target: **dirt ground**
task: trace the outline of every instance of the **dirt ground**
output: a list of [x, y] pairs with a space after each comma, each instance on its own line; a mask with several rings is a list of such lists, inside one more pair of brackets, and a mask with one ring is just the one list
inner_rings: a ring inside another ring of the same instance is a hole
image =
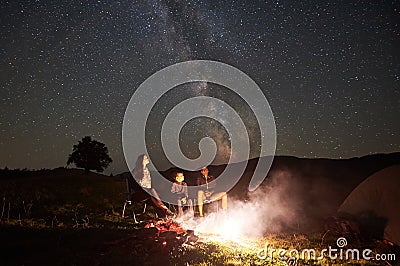
[[153, 248], [149, 249], [144, 240], [137, 238], [137, 231], [133, 230], [97, 229], [67, 230], [36, 230], [20, 228], [12, 228], [6, 229], [2, 228], [0, 245], [1, 265], [140, 265], [169, 265], [168, 260], [168, 249], [164, 248], [160, 248], [153, 244]]

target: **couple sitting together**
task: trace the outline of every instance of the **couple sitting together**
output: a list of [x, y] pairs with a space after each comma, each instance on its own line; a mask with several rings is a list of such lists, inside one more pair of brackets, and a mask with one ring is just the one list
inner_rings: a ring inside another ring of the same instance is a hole
[[[133, 174], [136, 180], [138, 180], [140, 185], [145, 191], [150, 192], [150, 197], [159, 217], [163, 218], [167, 216], [173, 216], [173, 214], [164, 204], [160, 199], [155, 189], [151, 185], [151, 179], [150, 172], [147, 167], [149, 160], [147, 155], [143, 154], [138, 157]], [[222, 201], [222, 208], [225, 212], [227, 208], [227, 196], [226, 192], [215, 192], [215, 186], [214, 177], [209, 175], [208, 167], [203, 167], [201, 170], [201, 177], [198, 177], [196, 184], [198, 188], [197, 196], [199, 216], [203, 218], [203, 203], [220, 200]], [[188, 198], [188, 191], [187, 184], [184, 180], [184, 172], [180, 170], [175, 173], [175, 181], [172, 185], [171, 192], [175, 196], [178, 209], [178, 216], [183, 215], [183, 206], [188, 206], [189, 210], [193, 212], [193, 205], [192, 200]]]

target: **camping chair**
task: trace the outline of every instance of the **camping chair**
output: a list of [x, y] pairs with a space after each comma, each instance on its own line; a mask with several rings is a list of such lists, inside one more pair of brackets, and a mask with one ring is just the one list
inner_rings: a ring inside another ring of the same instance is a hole
[[126, 208], [134, 203], [144, 203], [143, 211], [139, 213], [135, 213], [134, 209], [133, 211], [132, 209], [132, 213], [135, 223], [141, 222], [137, 220], [137, 216], [139, 216], [145, 213], [146, 211], [148, 200], [152, 200], [146, 195], [145, 196], [145, 192], [140, 189], [131, 175], [127, 175], [125, 178], [126, 188], [126, 199], [123, 206], [122, 217], [123, 218], [129, 217], [125, 214], [126, 212]]

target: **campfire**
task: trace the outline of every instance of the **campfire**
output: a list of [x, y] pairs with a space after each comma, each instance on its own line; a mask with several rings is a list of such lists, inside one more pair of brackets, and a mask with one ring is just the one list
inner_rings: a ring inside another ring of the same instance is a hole
[[163, 246], [174, 245], [194, 245], [199, 242], [204, 243], [210, 242], [227, 243], [240, 245], [244, 245], [248, 244], [250, 238], [245, 233], [243, 228], [247, 226], [244, 219], [239, 219], [234, 215], [230, 215], [226, 213], [213, 213], [203, 218], [183, 217], [173, 220], [174, 219], [160, 220], [150, 220], [144, 227], [155, 242], [162, 243]]
[[242, 260], [246, 260], [250, 257], [256, 259], [256, 251], [265, 244], [261, 235], [261, 229], [265, 226], [262, 222], [259, 210], [259, 205], [255, 204], [250, 205], [245, 202], [236, 203], [231, 201], [231, 208], [226, 211], [214, 212], [208, 212], [205, 217], [197, 217], [189, 212], [175, 219], [156, 219], [147, 221], [142, 225], [140, 230], [136, 230], [132, 238], [134, 238], [133, 253], [136, 256], [146, 257], [146, 260], [152, 260], [156, 253], [158, 258], [163, 258], [167, 261], [184, 261], [200, 263], [205, 259], [212, 259], [218, 252], [222, 252], [227, 259], [219, 258], [226, 263], [233, 263], [238, 264]]

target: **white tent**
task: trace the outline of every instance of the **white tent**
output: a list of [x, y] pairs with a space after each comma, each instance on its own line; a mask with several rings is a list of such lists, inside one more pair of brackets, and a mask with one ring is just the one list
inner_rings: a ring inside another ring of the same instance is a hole
[[383, 237], [399, 245], [400, 245], [400, 165], [395, 165], [379, 171], [370, 176], [352, 191], [339, 208], [339, 213], [344, 213], [352, 215], [361, 220], [373, 217], [378, 217], [384, 220], [383, 227]]

